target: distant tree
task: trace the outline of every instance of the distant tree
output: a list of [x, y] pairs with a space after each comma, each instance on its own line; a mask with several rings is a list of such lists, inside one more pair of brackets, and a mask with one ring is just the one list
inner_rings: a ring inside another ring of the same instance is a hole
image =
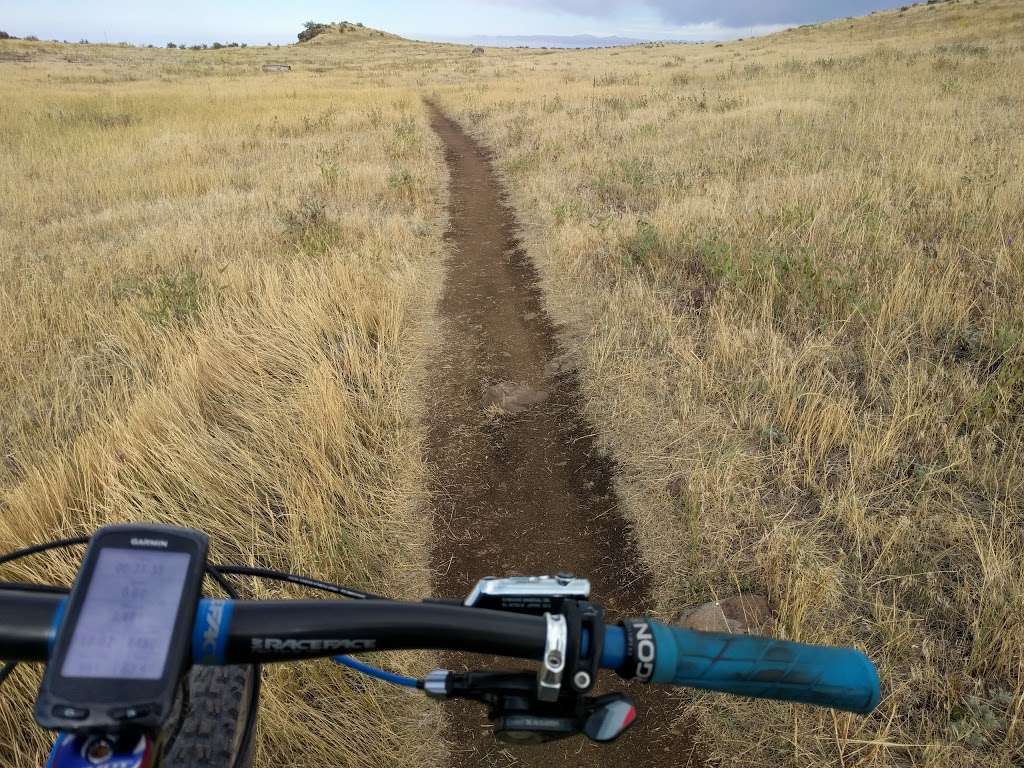
[[89, 40], [87, 39], [80, 39], [78, 43], [82, 45], [86, 45], [90, 44]]
[[248, 44], [246, 43], [241, 43], [240, 46], [242, 48], [247, 48], [248, 46]]
[[0, 31], [0, 39], [15, 39], [15, 38], [5, 31], [1, 30]]
[[23, 38], [27, 41], [38, 42], [39, 38], [34, 35], [30, 35]]
[[303, 31], [299, 32], [297, 37], [300, 42], [306, 42], [312, 39], [318, 35], [330, 29], [330, 25], [311, 21], [305, 22]]
[[178, 47], [175, 43], [171, 42], [170, 42], [166, 44], [166, 48], [171, 49], [175, 49]]
[[225, 47], [224, 45], [219, 42], [215, 41], [212, 45], [211, 47], [215, 50], [219, 50]]

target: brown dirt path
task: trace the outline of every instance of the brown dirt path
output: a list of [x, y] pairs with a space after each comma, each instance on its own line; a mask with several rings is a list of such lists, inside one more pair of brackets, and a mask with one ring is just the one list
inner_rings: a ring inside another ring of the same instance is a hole
[[[611, 620], [644, 613], [649, 576], [641, 569], [611, 483], [611, 466], [599, 457], [577, 404], [579, 397], [575, 376], [561, 365], [554, 329], [542, 306], [535, 271], [516, 239], [513, 216], [503, 199], [486, 153], [455, 123], [434, 108], [432, 125], [445, 144], [451, 187], [449, 244], [452, 252], [441, 307], [443, 338], [431, 381], [428, 456], [431, 469], [438, 539], [432, 558], [436, 596], [463, 598], [478, 579], [487, 575], [542, 574], [567, 570], [592, 580], [594, 599], [606, 607]], [[669, 691], [629, 687], [640, 708], [640, 723], [614, 745], [598, 747], [581, 738], [539, 747], [508, 747], [493, 740], [481, 706], [460, 703], [450, 704], [453, 766], [684, 766], [696, 763], [688, 734], [671, 729], [671, 714], [676, 710]], [[487, 666], [497, 661], [462, 657], [445, 659], [452, 668]], [[500, 668], [518, 668], [517, 663], [503, 660]]]

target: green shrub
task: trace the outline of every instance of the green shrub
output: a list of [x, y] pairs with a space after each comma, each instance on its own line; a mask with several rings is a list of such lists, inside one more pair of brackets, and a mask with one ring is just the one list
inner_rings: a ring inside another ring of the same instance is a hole
[[392, 189], [402, 189], [410, 187], [414, 182], [414, 178], [408, 169], [402, 168], [391, 173], [388, 178], [388, 186]]
[[661, 248], [661, 237], [656, 227], [644, 220], [640, 220], [635, 231], [624, 243], [623, 265], [627, 267], [636, 267], [649, 266], [656, 256]]
[[142, 314], [156, 325], [165, 326], [183, 325], [191, 321], [200, 313], [205, 284], [202, 274], [190, 266], [177, 269], [158, 269], [154, 275], [128, 275], [117, 280], [114, 286], [115, 300], [141, 304]]
[[317, 255], [322, 254], [338, 241], [340, 234], [340, 227], [329, 215], [326, 204], [320, 197], [311, 193], [302, 198], [297, 208], [282, 213], [286, 236], [305, 253]]
[[990, 48], [984, 45], [964, 42], [958, 42], [945, 45], [940, 45], [935, 48], [935, 52], [940, 55], [946, 54], [951, 55], [955, 55], [985, 57], [990, 54]]
[[177, 273], [160, 273], [149, 289], [151, 303], [150, 315], [154, 321], [162, 325], [178, 325], [187, 323], [198, 314], [201, 307], [202, 287], [202, 277], [200, 273], [189, 267]]

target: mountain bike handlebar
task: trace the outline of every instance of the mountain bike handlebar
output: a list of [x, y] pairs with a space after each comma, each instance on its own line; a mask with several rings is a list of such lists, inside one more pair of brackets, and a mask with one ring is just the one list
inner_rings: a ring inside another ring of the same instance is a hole
[[[204, 665], [263, 664], [390, 649], [444, 649], [535, 660], [544, 658], [547, 629], [545, 617], [438, 602], [411, 603], [385, 600], [343, 601], [246, 601], [202, 599], [197, 607], [192, 640], [192, 663]], [[854, 649], [816, 646], [761, 637], [701, 632], [668, 626], [652, 620], [640, 619], [603, 627], [603, 638], [583, 636], [579, 645], [601, 648], [599, 667], [646, 682], [684, 686], [739, 695], [803, 703], [867, 714], [880, 702], [880, 686], [876, 670], [864, 654]], [[0, 660], [46, 662], [63, 614], [64, 595], [41, 592], [4, 591], [0, 593]]]

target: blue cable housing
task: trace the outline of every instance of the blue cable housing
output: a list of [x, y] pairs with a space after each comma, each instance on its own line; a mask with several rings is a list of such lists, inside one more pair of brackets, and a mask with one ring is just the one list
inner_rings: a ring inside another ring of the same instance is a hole
[[417, 688], [418, 686], [416, 679], [391, 672], [360, 662], [348, 656], [340, 655], [331, 658], [334, 662], [369, 676], [394, 684], [406, 687]]

